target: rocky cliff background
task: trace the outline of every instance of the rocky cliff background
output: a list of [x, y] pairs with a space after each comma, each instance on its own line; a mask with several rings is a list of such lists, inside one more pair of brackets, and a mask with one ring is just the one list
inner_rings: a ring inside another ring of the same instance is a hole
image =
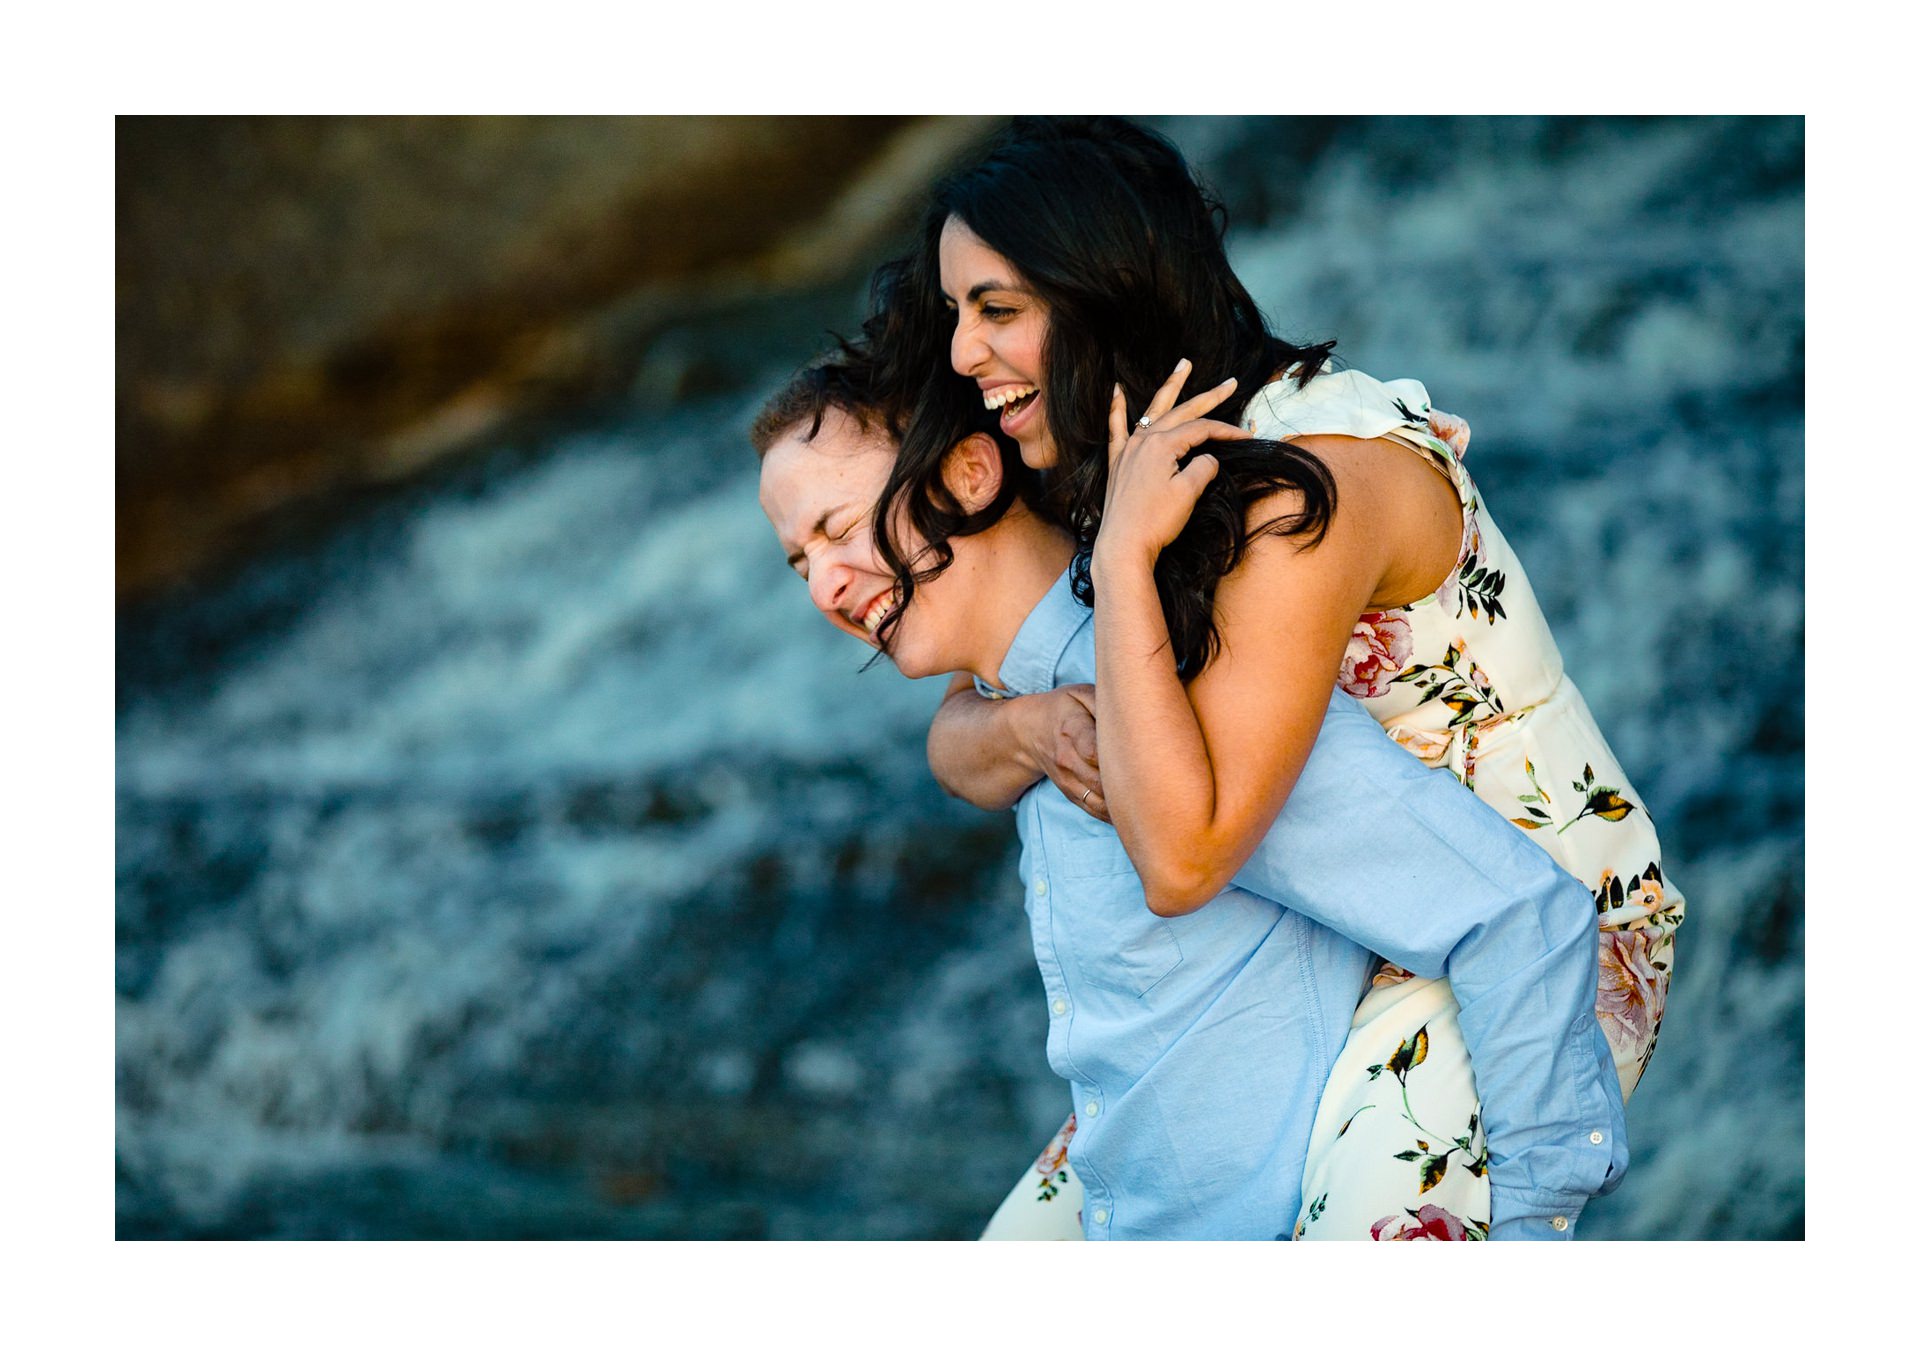
[[[860, 307], [866, 271], [895, 243], [925, 183], [990, 124], [948, 119], [173, 119], [121, 119], [118, 132], [117, 1182], [121, 1237], [970, 1237], [1064, 1113], [1013, 873], [1011, 823], [942, 797], [920, 751], [938, 685], [903, 680], [815, 621], [758, 514], [745, 427], [759, 398]], [[1338, 338], [1347, 361], [1380, 376], [1412, 375], [1472, 423], [1475, 476], [1529, 571], [1574, 673], [1652, 812], [1690, 908], [1662, 1045], [1630, 1109], [1636, 1167], [1584, 1220], [1588, 1237], [1799, 1237], [1803, 1227], [1803, 135], [1799, 119], [1220, 119], [1164, 121], [1232, 207], [1236, 266], [1283, 333]]]

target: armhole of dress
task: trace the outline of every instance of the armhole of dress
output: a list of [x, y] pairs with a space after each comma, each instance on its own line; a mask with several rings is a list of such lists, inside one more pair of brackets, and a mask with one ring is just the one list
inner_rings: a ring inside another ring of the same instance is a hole
[[1380, 436], [1409, 448], [1452, 487], [1463, 508], [1470, 504], [1471, 494], [1464, 477], [1464, 471], [1457, 459], [1447, 458], [1427, 443], [1428, 435], [1403, 426], [1388, 430]]
[[1452, 569], [1434, 592], [1416, 600], [1416, 604], [1429, 601], [1459, 577], [1472, 549], [1474, 535], [1473, 506], [1474, 493], [1464, 467], [1457, 458], [1444, 455], [1428, 444], [1429, 435], [1405, 426], [1387, 430], [1382, 437], [1408, 447], [1431, 469], [1451, 485], [1458, 503], [1461, 521], [1460, 537]]
[[[1428, 442], [1434, 435], [1409, 424], [1404, 424], [1387, 430], [1377, 437], [1397, 442], [1410, 449], [1452, 487], [1464, 513], [1471, 504], [1473, 493], [1458, 457], [1437, 452]], [[1301, 365], [1296, 363], [1282, 370], [1276, 380], [1293, 381]], [[1339, 430], [1321, 430], [1326, 433], [1339, 434]], [[1296, 392], [1303, 388], [1296, 383], [1293, 388]], [[1324, 366], [1318, 376], [1328, 374]], [[1352, 432], [1339, 436], [1361, 436]]]

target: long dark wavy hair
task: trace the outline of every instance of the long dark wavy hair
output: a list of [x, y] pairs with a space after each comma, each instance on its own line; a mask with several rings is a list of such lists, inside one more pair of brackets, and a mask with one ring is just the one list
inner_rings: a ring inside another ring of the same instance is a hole
[[[1238, 388], [1208, 417], [1237, 424], [1249, 398], [1282, 372], [1303, 384], [1325, 369], [1334, 343], [1299, 346], [1275, 336], [1225, 258], [1226, 211], [1167, 139], [1122, 118], [1017, 119], [976, 158], [935, 185], [912, 257], [892, 264], [874, 299], [890, 313], [882, 328], [903, 372], [925, 372], [929, 386], [921, 408], [951, 420], [947, 391], [980, 408], [978, 389], [950, 369], [951, 319], [939, 288], [938, 249], [946, 221], [955, 217], [1008, 262], [1049, 310], [1041, 396], [1058, 461], [1043, 474], [1037, 508], [1076, 537], [1073, 589], [1084, 604], [1094, 601], [1089, 565], [1106, 492], [1109, 407], [1115, 382], [1124, 390], [1129, 418], [1137, 417], [1182, 356], [1193, 363], [1186, 396], [1236, 376]], [[1179, 537], [1161, 552], [1155, 574], [1179, 674], [1189, 680], [1219, 652], [1212, 605], [1219, 580], [1239, 565], [1254, 539], [1269, 534], [1297, 537], [1303, 549], [1322, 540], [1336, 510], [1335, 481], [1319, 457], [1286, 442], [1256, 439], [1204, 444], [1221, 465]], [[939, 417], [921, 427], [909, 421], [887, 502], [906, 494], [909, 513], [928, 476], [938, 485]], [[1300, 508], [1249, 528], [1249, 509], [1281, 490], [1299, 494]]]
[[[946, 321], [942, 309], [901, 304], [920, 291], [911, 281], [918, 261], [912, 256], [883, 264], [873, 278], [869, 313], [855, 339], [834, 335], [834, 344], [766, 400], [753, 423], [749, 438], [762, 459], [775, 441], [795, 429], [808, 441], [817, 435], [828, 409], [839, 409], [866, 431], [883, 433], [901, 447], [875, 508], [872, 527], [877, 554], [898, 580], [902, 598], [875, 635], [883, 654], [918, 585], [936, 577], [952, 563], [951, 539], [982, 532], [999, 522], [1017, 501], [1038, 512], [1039, 482], [969, 388], [956, 381], [946, 363]], [[988, 503], [970, 512], [951, 495], [941, 473], [946, 453], [970, 433], [991, 435], [999, 449], [1003, 473], [999, 493]], [[923, 544], [908, 557], [892, 528], [896, 514], [903, 516]]]
[[[925, 259], [916, 253], [881, 265], [872, 280], [869, 316], [863, 326], [861, 350], [873, 356], [876, 389], [893, 416], [900, 449], [874, 512], [873, 531], [877, 553], [899, 581], [902, 597], [875, 637], [884, 652], [895, 625], [905, 616], [917, 585], [936, 577], [953, 562], [950, 538], [978, 533], [996, 524], [1017, 500], [1043, 514], [1041, 482], [983, 406], [976, 389], [956, 379], [947, 360], [952, 328], [943, 306], [927, 305], [928, 289], [938, 298], [937, 267], [929, 280]], [[986, 432], [998, 444], [1003, 474], [1000, 492], [992, 502], [971, 514], [951, 496], [942, 474], [947, 452], [959, 441], [974, 432]], [[904, 517], [921, 543], [910, 560], [894, 533], [897, 517]]]

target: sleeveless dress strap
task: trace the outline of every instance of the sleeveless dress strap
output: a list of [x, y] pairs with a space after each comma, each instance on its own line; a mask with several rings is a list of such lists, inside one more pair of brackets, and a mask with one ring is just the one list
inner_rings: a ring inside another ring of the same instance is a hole
[[1345, 370], [1319, 375], [1301, 386], [1290, 373], [1263, 387], [1247, 404], [1241, 420], [1266, 436], [1282, 439], [1319, 434], [1334, 434], [1366, 439], [1390, 438], [1414, 450], [1452, 483], [1464, 506], [1474, 493], [1461, 465], [1471, 433], [1464, 419], [1433, 409], [1424, 384], [1414, 379], [1379, 380], [1359, 371]]

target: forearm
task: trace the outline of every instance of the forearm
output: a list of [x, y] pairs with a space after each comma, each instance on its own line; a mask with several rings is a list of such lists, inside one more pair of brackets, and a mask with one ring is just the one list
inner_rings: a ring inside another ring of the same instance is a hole
[[[1235, 877], [1235, 883], [1291, 907], [1419, 975], [1448, 977], [1460, 1006], [1459, 1019], [1483, 1105], [1495, 1206], [1495, 1237], [1568, 1237], [1581, 1202], [1616, 1182], [1627, 1160], [1618, 1084], [1592, 1012], [1598, 977], [1591, 900], [1578, 883], [1445, 773], [1429, 771], [1393, 746], [1355, 703], [1337, 699], [1288, 808]], [[1352, 824], [1368, 824], [1379, 845], [1377, 853], [1356, 853]], [[1567, 1231], [1551, 1227], [1556, 1217], [1568, 1220]]]
[[1226, 884], [1237, 861], [1215, 840], [1216, 782], [1204, 731], [1176, 671], [1173, 652], [1150, 561], [1143, 558], [1104, 559], [1097, 549], [1092, 563], [1096, 603], [1096, 708], [1102, 769], [1110, 817], [1143, 883], [1149, 908], [1162, 915], [1190, 912], [1214, 897]]
[[1460, 1026], [1480, 1090], [1490, 1158], [1493, 1239], [1568, 1239], [1587, 1199], [1616, 1185], [1628, 1162], [1624, 1109], [1611, 1056], [1593, 1011], [1597, 987], [1597, 950], [1589, 896], [1578, 883], [1558, 872], [1515, 909], [1510, 932], [1538, 920], [1548, 945], [1538, 961], [1515, 972], [1511, 960], [1514, 949], [1485, 933], [1469, 936], [1455, 952], [1450, 968], [1469, 977], [1464, 996], [1456, 983]]
[[[1628, 1162], [1623, 1104], [1611, 1057], [1593, 1012], [1599, 979], [1591, 896], [1536, 846], [1496, 821], [1499, 814], [1474, 797], [1459, 806], [1489, 820], [1484, 839], [1462, 864], [1480, 884], [1460, 891], [1440, 915], [1456, 914], [1435, 941], [1457, 932], [1445, 963], [1460, 1008], [1459, 1022], [1481, 1094], [1493, 1192], [1493, 1238], [1568, 1238], [1585, 1200], [1617, 1183]], [[1450, 801], [1457, 786], [1445, 774], [1432, 773], [1403, 800], [1426, 832], [1406, 847], [1434, 859], [1445, 852], [1458, 818]]]
[[998, 701], [980, 697], [966, 675], [957, 675], [929, 730], [926, 755], [936, 781], [947, 793], [985, 810], [1004, 810], [1014, 805], [1025, 791], [1044, 776], [1026, 725], [1036, 698], [1018, 697]]

